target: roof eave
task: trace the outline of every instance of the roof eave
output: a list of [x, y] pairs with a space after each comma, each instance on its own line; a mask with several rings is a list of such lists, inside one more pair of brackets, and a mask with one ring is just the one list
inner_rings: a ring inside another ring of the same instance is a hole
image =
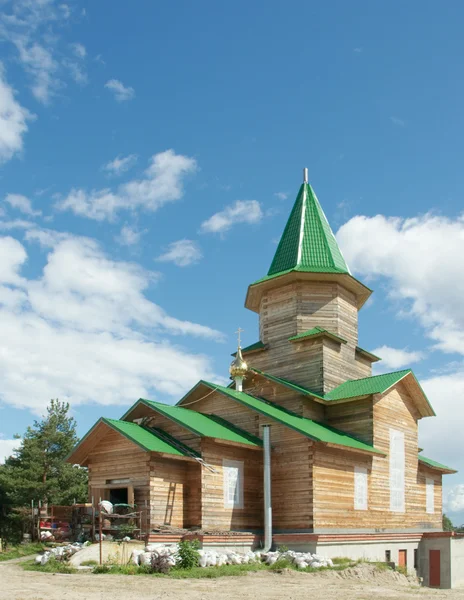
[[355, 294], [357, 298], [357, 306], [358, 310], [363, 306], [373, 291], [348, 273], [338, 272], [309, 272], [292, 269], [275, 275], [269, 278], [265, 278], [251, 284], [248, 288], [245, 303], [245, 307], [259, 314], [261, 296], [267, 290], [287, 282], [298, 281], [336, 281]]

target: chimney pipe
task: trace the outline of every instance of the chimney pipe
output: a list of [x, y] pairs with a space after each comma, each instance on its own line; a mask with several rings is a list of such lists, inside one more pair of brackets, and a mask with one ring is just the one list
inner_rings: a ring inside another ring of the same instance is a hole
[[304, 178], [303, 179], [303, 183], [307, 184], [308, 182], [308, 168], [304, 168], [303, 170], [303, 174]]

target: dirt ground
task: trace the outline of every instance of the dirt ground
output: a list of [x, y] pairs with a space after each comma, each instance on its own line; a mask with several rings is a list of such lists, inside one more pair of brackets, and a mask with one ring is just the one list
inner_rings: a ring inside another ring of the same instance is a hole
[[124, 576], [83, 574], [67, 575], [23, 571], [19, 564], [0, 563], [0, 600], [113, 600], [118, 597], [127, 600], [179, 600], [239, 600], [255, 598], [265, 598], [271, 600], [324, 600], [335, 599], [340, 600], [405, 599], [464, 600], [464, 588], [453, 590], [433, 590], [413, 585], [404, 578], [396, 581], [381, 575], [364, 580], [332, 572], [313, 574], [290, 572], [278, 573], [260, 572], [237, 577], [202, 580], [197, 579], [183, 580], [152, 578], [148, 576]]

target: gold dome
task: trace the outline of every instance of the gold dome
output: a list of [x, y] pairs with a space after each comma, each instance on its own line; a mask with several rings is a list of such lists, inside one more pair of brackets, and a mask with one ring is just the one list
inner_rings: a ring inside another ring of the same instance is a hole
[[230, 374], [232, 378], [239, 377], [244, 377], [248, 371], [248, 367], [242, 356], [241, 348], [239, 345], [235, 358], [231, 364], [229, 370]]

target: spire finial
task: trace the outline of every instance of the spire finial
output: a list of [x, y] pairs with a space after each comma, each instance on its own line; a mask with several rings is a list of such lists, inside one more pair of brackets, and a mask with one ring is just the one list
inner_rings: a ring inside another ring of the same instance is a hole
[[243, 387], [243, 380], [246, 375], [248, 368], [247, 364], [244, 360], [242, 355], [241, 346], [241, 334], [244, 330], [239, 327], [236, 333], [238, 337], [238, 346], [234, 361], [231, 364], [229, 370], [231, 376], [235, 381], [237, 391], [242, 391]]
[[241, 347], [241, 333], [245, 331], [243, 329], [239, 327], [237, 331], [235, 333], [237, 334], [238, 338], [238, 347]]
[[306, 184], [308, 183], [308, 168], [304, 168], [303, 171], [303, 183]]

